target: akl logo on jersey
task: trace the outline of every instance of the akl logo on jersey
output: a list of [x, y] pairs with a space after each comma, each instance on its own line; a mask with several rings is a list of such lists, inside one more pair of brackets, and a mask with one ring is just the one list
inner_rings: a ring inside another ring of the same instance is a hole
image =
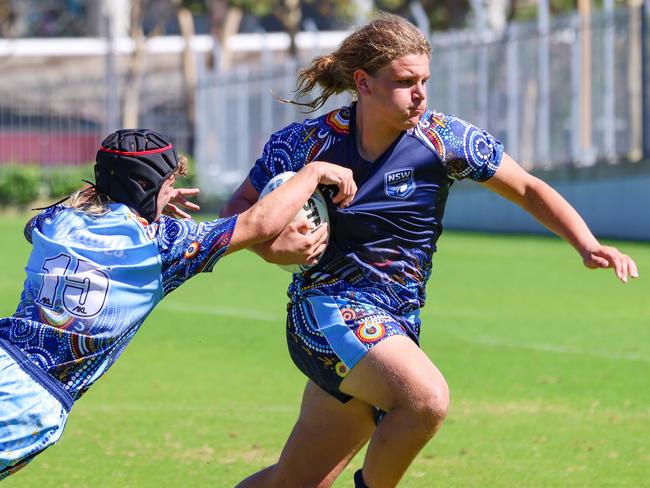
[[405, 168], [394, 171], [385, 174], [385, 192], [388, 197], [393, 198], [405, 199], [412, 195], [416, 188], [413, 168]]

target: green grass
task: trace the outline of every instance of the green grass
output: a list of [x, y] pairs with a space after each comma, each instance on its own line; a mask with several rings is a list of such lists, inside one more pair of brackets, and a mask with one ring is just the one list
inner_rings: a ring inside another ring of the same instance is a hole
[[[447, 377], [452, 393], [452, 411], [438, 436], [421, 453], [403, 480], [403, 487], [646, 487], [650, 475], [650, 282], [647, 277], [623, 287], [609, 271], [587, 271], [570, 248], [556, 239], [451, 233], [441, 239], [423, 317], [422, 346]], [[150, 317], [118, 363], [76, 404], [61, 442], [3, 484], [7, 487], [230, 487], [245, 476], [275, 460], [296, 417], [304, 380], [287, 356], [284, 335], [285, 286], [290, 276], [247, 252], [223, 259], [212, 274], [199, 276], [170, 295]], [[23, 219], [8, 217], [0, 221], [0, 236], [6, 264], [0, 279], [0, 313], [11, 314], [19, 296], [28, 246], [21, 238]], [[620, 242], [620, 247], [636, 258], [642, 274], [650, 272], [650, 245]], [[350, 487], [352, 469], [362, 462], [358, 456], [335, 486]]]

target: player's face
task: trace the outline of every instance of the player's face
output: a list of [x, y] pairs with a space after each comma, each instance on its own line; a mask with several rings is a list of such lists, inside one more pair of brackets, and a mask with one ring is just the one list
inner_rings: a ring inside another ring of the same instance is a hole
[[429, 56], [422, 54], [412, 54], [395, 59], [372, 75], [367, 76], [367, 94], [360, 93], [361, 96], [365, 96], [368, 107], [374, 119], [384, 121], [390, 128], [401, 131], [416, 126], [421, 116], [426, 109], [426, 83], [429, 78]]
[[176, 176], [172, 174], [172, 175], [164, 181], [159, 192], [157, 200], [157, 209], [156, 216], [155, 220], [158, 220], [162, 214], [165, 207], [170, 201], [173, 196], [174, 192], [174, 185], [176, 178]]

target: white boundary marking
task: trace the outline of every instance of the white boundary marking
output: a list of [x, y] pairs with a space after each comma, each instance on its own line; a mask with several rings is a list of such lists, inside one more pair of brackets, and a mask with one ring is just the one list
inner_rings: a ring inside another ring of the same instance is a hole
[[248, 319], [269, 322], [279, 322], [284, 325], [287, 316], [282, 316], [273, 312], [266, 312], [257, 310], [223, 307], [213, 307], [170, 302], [161, 304], [159, 308], [166, 310], [188, 313], [194, 313], [198, 314]]
[[[622, 353], [579, 350], [578, 348], [557, 344], [545, 343], [533, 343], [525, 344], [513, 342], [492, 337], [480, 336], [468, 338], [448, 331], [443, 331], [458, 340], [463, 342], [483, 345], [493, 347], [510, 348], [564, 354], [570, 354], [581, 355], [613, 360], [647, 363], [650, 363], [650, 358], [636, 353]], [[285, 324], [286, 316], [273, 313], [250, 309], [244, 310], [239, 308], [217, 307], [190, 305], [171, 302], [163, 303], [159, 308], [186, 313], [192, 313], [225, 317], [231, 317]]]
[[650, 363], [650, 359], [639, 354], [631, 353], [631, 354], [611, 352], [587, 351], [578, 349], [574, 347], [545, 343], [537, 343], [523, 344], [482, 336], [470, 338], [464, 337], [451, 333], [453, 337], [463, 342], [472, 343], [494, 347], [511, 348], [563, 354], [572, 354], [596, 357], [606, 359]]

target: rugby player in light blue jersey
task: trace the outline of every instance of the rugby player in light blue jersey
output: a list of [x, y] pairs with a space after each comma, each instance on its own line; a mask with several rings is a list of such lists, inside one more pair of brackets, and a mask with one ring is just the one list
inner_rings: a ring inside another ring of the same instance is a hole
[[[515, 202], [575, 248], [588, 268], [613, 268], [622, 281], [638, 276], [634, 262], [616, 249], [600, 245], [574, 209], [548, 185], [524, 171], [489, 133], [453, 116], [427, 111], [425, 84], [429, 78], [430, 46], [423, 34], [401, 17], [385, 15], [349, 35], [334, 53], [316, 58], [300, 75], [298, 98], [319, 84], [324, 92], [308, 106], [317, 109], [332, 93], [353, 92], [357, 102], [316, 119], [293, 124], [273, 134], [251, 172], [227, 205], [224, 214], [239, 212], [253, 204], [268, 180], [280, 172], [298, 170], [317, 158], [351, 168], [359, 190], [352, 204], [345, 209], [330, 208], [330, 246], [316, 267], [294, 276], [288, 292], [291, 300], [287, 323], [288, 347], [293, 360], [309, 379], [303, 398], [300, 416], [277, 464], [246, 479], [240, 487], [328, 487], [364, 443], [370, 439], [362, 470], [355, 472], [356, 487], [395, 487], [416, 455], [438, 429], [446, 416], [449, 396], [444, 377], [418, 345], [420, 326], [419, 311], [425, 302], [425, 291], [449, 190], [455, 180], [469, 178]], [[266, 260], [283, 264], [304, 262], [291, 243], [291, 235], [282, 233], [276, 240], [254, 247]], [[375, 429], [374, 406], [386, 412]]]
[[[174, 189], [176, 176], [185, 174], [186, 159], [178, 158], [171, 142], [153, 130], [118, 130], [105, 139], [97, 154], [95, 169], [95, 184], [72, 195], [66, 204], [56, 204], [30, 220], [25, 229], [25, 237], [33, 246], [26, 270], [27, 276], [19, 306], [12, 317], [0, 319], [0, 480], [17, 470], [60, 438], [72, 405], [117, 359], [153, 308], [169, 293], [199, 272], [209, 272], [222, 256], [276, 236], [293, 217], [319, 184], [336, 185], [339, 189], [336, 200], [343, 207], [349, 204], [356, 190], [351, 170], [324, 162], [306, 168], [263, 200], [238, 216], [197, 223], [187, 217], [181, 220], [162, 214], [165, 209], [176, 215], [188, 216], [176, 203], [195, 210], [197, 206], [186, 200], [184, 196], [196, 194], [198, 189]], [[314, 261], [325, 247], [325, 228], [297, 236]]]

